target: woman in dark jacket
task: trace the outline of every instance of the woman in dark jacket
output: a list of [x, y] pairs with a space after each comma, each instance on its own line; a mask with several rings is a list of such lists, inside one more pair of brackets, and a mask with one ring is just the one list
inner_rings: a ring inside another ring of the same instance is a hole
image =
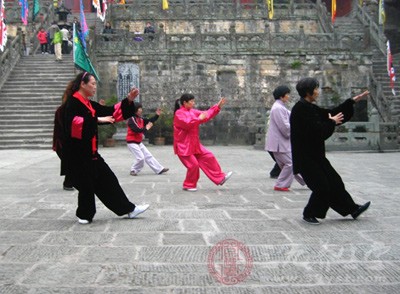
[[346, 190], [341, 178], [325, 156], [325, 140], [329, 138], [333, 133], [336, 125], [342, 124], [349, 120], [353, 114], [353, 104], [370, 93], [367, 91], [348, 100], [331, 110], [321, 108], [314, 104], [319, 94], [319, 84], [317, 80], [313, 78], [304, 78], [297, 83], [296, 88], [300, 96], [300, 101], [296, 103], [292, 110], [290, 118], [291, 130], [291, 137], [293, 168], [294, 174], [300, 173], [307, 185], [312, 191], [309, 201], [303, 212], [303, 220], [311, 224], [319, 224], [318, 218], [325, 218], [328, 209], [331, 208], [343, 216], [350, 215], [355, 219], [369, 207], [370, 201], [361, 206], [355, 203], [350, 195]]
[[96, 212], [94, 194], [102, 201], [105, 206], [120, 216], [127, 214], [129, 218], [133, 218], [146, 210], [150, 205], [136, 206], [128, 200], [115, 175], [108, 166], [98, 152], [98, 144], [97, 123], [112, 123], [126, 119], [133, 115], [134, 109], [133, 101], [139, 93], [135, 88], [130, 91], [125, 99], [113, 106], [104, 106], [88, 99], [96, 94], [96, 80], [91, 74], [84, 72], [77, 75], [75, 79], [69, 83], [64, 95], [64, 127], [63, 162], [67, 176], [71, 179], [73, 186], [79, 191], [78, 198], [78, 207], [76, 213], [79, 223], [86, 224], [91, 222]]

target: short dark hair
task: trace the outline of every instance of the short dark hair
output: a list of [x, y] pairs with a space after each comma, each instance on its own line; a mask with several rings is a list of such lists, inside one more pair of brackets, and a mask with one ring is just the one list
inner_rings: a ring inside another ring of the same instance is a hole
[[135, 102], [134, 105], [134, 107], [135, 111], [134, 109], [135, 113], [139, 108], [143, 108], [142, 104], [139, 102]]
[[319, 83], [317, 79], [308, 77], [309, 78], [304, 78], [299, 81], [296, 86], [296, 89], [301, 98], [303, 98], [307, 96], [307, 94], [312, 95], [315, 89], [319, 88]]
[[278, 86], [273, 92], [273, 97], [274, 95], [275, 100], [277, 100], [289, 93], [292, 91], [287, 86], [283, 85], [282, 86]]

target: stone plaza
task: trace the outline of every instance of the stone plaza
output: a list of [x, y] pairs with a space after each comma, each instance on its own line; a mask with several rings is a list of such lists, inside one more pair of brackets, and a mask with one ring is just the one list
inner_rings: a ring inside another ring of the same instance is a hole
[[[372, 202], [370, 209], [355, 221], [349, 216], [344, 218], [331, 210], [318, 227], [302, 222], [302, 210], [308, 199], [311, 190], [294, 182], [290, 192], [273, 192], [274, 180], [268, 177], [273, 162], [267, 153], [249, 146], [210, 146], [225, 172], [233, 170], [233, 177], [223, 186], [214, 186], [202, 172], [197, 192], [182, 191], [182, 184], [186, 171], [170, 146], [148, 146], [151, 153], [171, 171], [157, 176], [147, 167], [136, 177], [129, 176], [129, 170], [133, 159], [125, 145], [112, 148], [101, 148], [100, 152], [115, 173], [128, 196], [136, 204], [147, 203], [151, 205], [147, 212], [132, 220], [116, 216], [99, 201], [93, 224], [79, 225], [76, 216], [77, 192], [64, 191], [59, 173], [60, 162], [52, 150], [0, 150], [1, 183], [0, 212], [0, 293], [156, 293], [400, 293], [400, 216], [399, 153], [330, 152], [327, 157], [341, 175], [349, 191], [357, 203]], [[238, 253], [234, 262], [237, 268], [230, 273], [239, 273], [247, 262], [249, 266], [245, 276], [233, 283], [220, 282], [210, 270], [210, 265], [229, 277], [229, 271], [223, 272], [221, 262], [229, 263], [221, 254], [212, 260], [210, 253], [218, 243], [231, 239], [236, 240], [246, 248]]]

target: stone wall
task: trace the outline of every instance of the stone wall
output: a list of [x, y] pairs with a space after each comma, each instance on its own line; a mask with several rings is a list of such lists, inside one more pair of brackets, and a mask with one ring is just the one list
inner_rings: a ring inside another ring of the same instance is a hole
[[[217, 102], [222, 95], [228, 97], [228, 102], [221, 113], [212, 121], [202, 126], [201, 138], [215, 144], [261, 144], [265, 131], [266, 112], [271, 106], [273, 102], [272, 92], [276, 86], [284, 83], [291, 87], [293, 103], [297, 100], [295, 85], [300, 78], [311, 76], [318, 78], [321, 86], [321, 105], [333, 105], [369, 87], [369, 73], [372, 67], [371, 56], [365, 49], [363, 33], [348, 35], [336, 32], [325, 33], [322, 6], [305, 5], [296, 4], [292, 1], [281, 7], [277, 6], [275, 12], [278, 20], [267, 20], [265, 10], [259, 9], [247, 10], [237, 6], [219, 6], [215, 4], [211, 14], [198, 14], [199, 5], [184, 0], [181, 11], [178, 6], [172, 11], [153, 14], [153, 23], [157, 28], [157, 32], [151, 40], [148, 35], [141, 34], [150, 12], [160, 8], [152, 1], [136, 7], [126, 7], [116, 6], [110, 11], [117, 34], [104, 36], [96, 36], [92, 44], [94, 61], [102, 81], [99, 85], [98, 98], [106, 98], [116, 93], [118, 77], [118, 68], [121, 63], [137, 64], [139, 69], [141, 100], [144, 104], [145, 111], [151, 112], [158, 106], [163, 106], [172, 110], [175, 101], [183, 92], [192, 92], [196, 98], [196, 107], [205, 109]], [[202, 10], [213, 8], [209, 5]], [[139, 36], [143, 41], [136, 41]], [[221, 9], [227, 13], [220, 13]]]
[[117, 83], [117, 72], [119, 63], [134, 63], [139, 66], [141, 99], [147, 111], [152, 111], [158, 106], [169, 107], [172, 111], [174, 102], [184, 92], [192, 92], [196, 97], [196, 104], [198, 108], [206, 108], [217, 102], [221, 94], [227, 97], [229, 102], [221, 113], [214, 121], [203, 126], [202, 137], [216, 144], [255, 144], [256, 133], [264, 133], [265, 113], [273, 103], [272, 90], [279, 85], [286, 82], [291, 88], [293, 101], [297, 100], [295, 85], [300, 78], [310, 76], [318, 78], [321, 85], [321, 105], [332, 105], [368, 87], [368, 76], [364, 73], [370, 71], [371, 61], [363, 55], [358, 55], [346, 53], [339, 53], [327, 55], [323, 53], [304, 54], [288, 53], [283, 52], [278, 54], [237, 55], [215, 54], [198, 55], [194, 54], [182, 55], [175, 54], [146, 56], [131, 55], [115, 58], [97, 56], [97, 65], [102, 81], [99, 86], [99, 98], [106, 98], [116, 93]]

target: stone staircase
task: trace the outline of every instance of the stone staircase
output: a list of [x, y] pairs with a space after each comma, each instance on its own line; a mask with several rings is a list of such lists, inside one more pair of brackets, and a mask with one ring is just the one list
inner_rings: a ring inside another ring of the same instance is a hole
[[[393, 95], [392, 90], [390, 87], [390, 80], [387, 72], [386, 55], [379, 50], [372, 43], [371, 48], [373, 55], [373, 74], [377, 81], [381, 83], [383, 94], [387, 97], [390, 104], [390, 108], [391, 112], [390, 115], [392, 121], [399, 121], [400, 117], [400, 85], [399, 81], [400, 79], [399, 77], [395, 83], [395, 89], [396, 95]], [[334, 26], [336, 31], [341, 33], [352, 34], [362, 34], [364, 29], [362, 23], [357, 19], [353, 17], [349, 16], [350, 17], [341, 17], [337, 18]], [[395, 59], [393, 64], [397, 64]]]
[[397, 79], [394, 84], [395, 95], [393, 95], [392, 90], [390, 86], [390, 80], [387, 69], [387, 61], [386, 57], [380, 52], [375, 52], [373, 56], [373, 74], [377, 80], [382, 86], [383, 94], [387, 97], [390, 104], [390, 111], [391, 121], [400, 121], [400, 78], [397, 73]]
[[68, 82], [74, 78], [74, 68], [72, 55], [63, 55], [63, 60], [61, 63], [55, 62], [55, 55], [43, 55], [39, 54], [31, 56], [23, 56], [20, 61], [13, 70], [0, 92], [0, 149], [16, 149], [20, 148], [29, 149], [51, 149], [52, 145], [53, 122], [55, 109], [61, 104], [62, 95]]

